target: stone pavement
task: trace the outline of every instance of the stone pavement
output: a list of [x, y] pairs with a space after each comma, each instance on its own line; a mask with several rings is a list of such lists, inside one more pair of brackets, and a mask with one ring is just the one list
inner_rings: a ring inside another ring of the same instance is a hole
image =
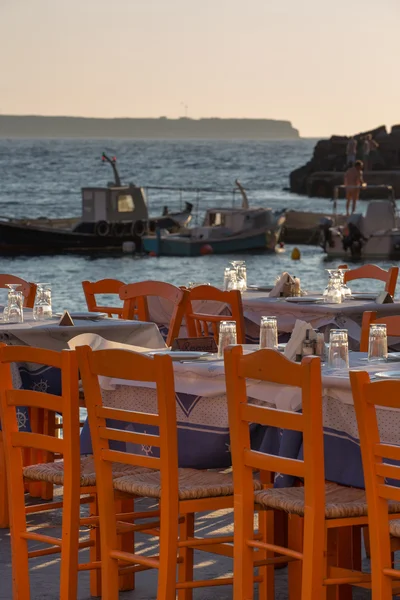
[[[31, 593], [31, 600], [59, 600], [59, 569], [60, 559], [59, 555], [52, 555], [30, 561]], [[229, 577], [232, 573], [232, 562], [230, 558], [195, 552], [195, 579], [202, 579], [212, 578], [223, 576]], [[210, 533], [228, 535], [232, 532], [232, 511], [221, 511], [217, 513], [203, 513], [196, 519], [196, 533], [201, 536]], [[12, 585], [9, 530], [3, 529], [0, 533], [0, 600], [12, 600]], [[129, 592], [120, 593], [120, 600], [156, 600], [157, 576], [155, 571], [150, 570], [136, 575], [136, 590]], [[193, 600], [232, 600], [232, 590], [231, 586], [196, 589], [193, 595]], [[51, 535], [60, 535], [61, 515], [59, 511], [52, 513], [45, 513], [28, 517], [31, 524], [38, 526], [43, 523], [50, 524], [54, 531], [42, 532]], [[288, 599], [287, 590], [287, 569], [276, 570], [276, 587], [275, 600], [284, 600]], [[145, 552], [151, 547], [150, 553], [156, 553], [157, 547], [157, 539], [137, 534], [136, 539], [138, 552]], [[89, 600], [89, 572], [82, 572], [79, 576], [79, 588], [77, 600]], [[366, 600], [370, 598], [370, 592], [363, 590], [353, 590], [353, 600]], [[87, 551], [82, 551], [80, 561], [86, 562]], [[139, 502], [149, 502], [140, 499], [136, 504], [135, 508], [140, 509]]]

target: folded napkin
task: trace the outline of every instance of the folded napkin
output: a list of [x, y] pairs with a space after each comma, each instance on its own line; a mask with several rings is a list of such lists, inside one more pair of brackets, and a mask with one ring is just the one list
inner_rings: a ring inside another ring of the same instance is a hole
[[284, 350], [284, 354], [288, 359], [293, 360], [297, 357], [295, 356], [302, 353], [302, 344], [306, 337], [306, 331], [310, 329], [309, 339], [313, 340], [316, 339], [316, 334], [310, 324], [304, 321], [300, 320], [296, 320], [291, 336]]
[[281, 292], [283, 292], [284, 286], [288, 281], [288, 277], [291, 283], [294, 283], [294, 278], [290, 276], [288, 272], [284, 272], [279, 279], [272, 290], [270, 291], [269, 296], [270, 297], [279, 297]]

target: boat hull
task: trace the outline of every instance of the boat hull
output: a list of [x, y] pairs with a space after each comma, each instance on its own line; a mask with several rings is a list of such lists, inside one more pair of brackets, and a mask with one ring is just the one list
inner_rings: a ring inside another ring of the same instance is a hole
[[103, 250], [123, 251], [123, 242], [134, 242], [136, 251], [140, 249], [140, 238], [136, 238], [131, 235], [117, 236], [102, 236], [86, 233], [82, 233], [47, 227], [37, 227], [4, 221], [0, 221], [0, 255], [13, 255], [28, 254], [32, 255], [80, 252], [84, 253], [97, 252]]
[[156, 238], [158, 236], [145, 236], [142, 240], [143, 248], [145, 252], [159, 256], [198, 256], [208, 254], [226, 254], [238, 252], [243, 252], [255, 250], [268, 250], [273, 252], [275, 248], [276, 238], [275, 234], [268, 232], [263, 232], [253, 236], [243, 237], [236, 237], [214, 240], [194, 240], [188, 237], [178, 236], [168, 236]]

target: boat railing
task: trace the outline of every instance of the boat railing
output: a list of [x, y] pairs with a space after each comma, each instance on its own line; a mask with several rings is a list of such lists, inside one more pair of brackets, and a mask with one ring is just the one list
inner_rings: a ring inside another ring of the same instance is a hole
[[[192, 215], [196, 224], [198, 224], [200, 215], [207, 208], [217, 207], [225, 208], [234, 207], [238, 205], [237, 201], [238, 193], [240, 197], [239, 189], [235, 188], [203, 187], [178, 186], [143, 185], [149, 208], [151, 207], [152, 192], [161, 192], [161, 198], [158, 194], [158, 203], [162, 199], [166, 204], [171, 196], [171, 194], [175, 194], [175, 202], [168, 207], [171, 211], [184, 210], [185, 202], [190, 202], [193, 206]], [[213, 194], [213, 203], [205, 201], [203, 206], [203, 200]]]

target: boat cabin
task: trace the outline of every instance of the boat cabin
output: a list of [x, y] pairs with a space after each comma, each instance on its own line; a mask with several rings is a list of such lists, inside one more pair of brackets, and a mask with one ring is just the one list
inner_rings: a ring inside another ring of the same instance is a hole
[[124, 185], [122, 186], [96, 187], [90, 187], [82, 188], [82, 222], [87, 223], [95, 223], [104, 222], [108, 223], [125, 222], [134, 222], [138, 220], [147, 220], [148, 216], [147, 205], [143, 189], [132, 185]]

